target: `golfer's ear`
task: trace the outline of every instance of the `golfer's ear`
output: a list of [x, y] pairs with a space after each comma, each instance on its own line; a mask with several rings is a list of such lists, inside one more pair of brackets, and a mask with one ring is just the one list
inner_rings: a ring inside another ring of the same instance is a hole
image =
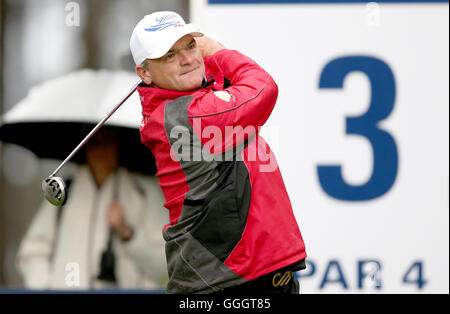
[[150, 73], [147, 69], [139, 65], [138, 64], [135, 68], [135, 71], [136, 73], [146, 85], [151, 85], [152, 81]]

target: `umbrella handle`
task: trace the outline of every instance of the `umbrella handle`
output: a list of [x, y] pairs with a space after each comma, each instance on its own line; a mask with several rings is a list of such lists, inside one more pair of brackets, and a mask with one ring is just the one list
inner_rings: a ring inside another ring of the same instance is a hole
[[50, 176], [50, 177], [54, 177], [60, 170], [81, 148], [98, 130], [115, 112], [136, 90], [138, 86], [141, 82], [139, 80], [132, 88], [128, 93], [112, 110], [112, 111], [105, 116], [91, 131], [70, 154], [54, 171]]

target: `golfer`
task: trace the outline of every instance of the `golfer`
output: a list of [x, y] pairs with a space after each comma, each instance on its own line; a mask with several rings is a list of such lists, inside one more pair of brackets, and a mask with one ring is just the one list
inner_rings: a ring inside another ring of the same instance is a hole
[[305, 247], [284, 183], [272, 152], [258, 133], [276, 104], [278, 89], [271, 76], [249, 58], [236, 51], [226, 49], [214, 40], [203, 35], [195, 25], [186, 23], [177, 13], [164, 11], [147, 15], [136, 25], [130, 40], [130, 47], [136, 66], [135, 71], [142, 81], [138, 89], [142, 105], [141, 141], [151, 150], [156, 160], [159, 182], [166, 200], [165, 207], [169, 209], [170, 223], [164, 227], [163, 234], [166, 244], [166, 255], [169, 277], [167, 293], [299, 293], [299, 283], [292, 273], [305, 268]]

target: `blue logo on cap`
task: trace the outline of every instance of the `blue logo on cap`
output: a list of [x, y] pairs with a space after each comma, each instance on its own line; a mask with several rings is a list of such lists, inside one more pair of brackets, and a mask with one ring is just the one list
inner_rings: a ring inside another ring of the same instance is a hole
[[173, 26], [181, 23], [178, 22], [180, 21], [172, 21], [174, 22], [169, 22], [156, 25], [152, 26], [149, 28], [145, 28], [146, 31], [153, 32], [162, 30], [168, 27]]

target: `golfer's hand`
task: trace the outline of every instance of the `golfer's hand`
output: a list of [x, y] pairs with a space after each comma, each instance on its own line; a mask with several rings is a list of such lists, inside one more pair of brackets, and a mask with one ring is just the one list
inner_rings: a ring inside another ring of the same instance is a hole
[[202, 37], [195, 37], [197, 44], [198, 50], [199, 48], [201, 52], [203, 57], [209, 56], [212, 55], [218, 51], [224, 49], [224, 47], [219, 43], [209, 37], [205, 36], [200, 36]]
[[117, 235], [124, 241], [128, 241], [132, 237], [133, 233], [133, 229], [128, 226], [125, 221], [123, 208], [118, 202], [114, 202], [110, 204], [107, 210], [107, 219], [109, 224], [114, 230]]

